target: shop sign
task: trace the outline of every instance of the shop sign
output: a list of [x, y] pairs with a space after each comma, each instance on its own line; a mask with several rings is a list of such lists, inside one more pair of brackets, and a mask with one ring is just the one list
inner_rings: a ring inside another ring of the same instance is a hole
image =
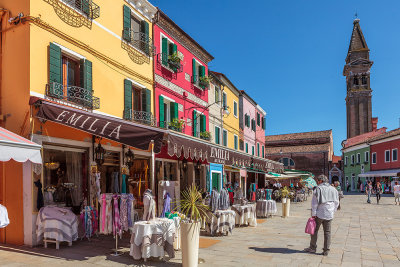
[[229, 161], [229, 151], [215, 147], [211, 147], [210, 150], [210, 161], [216, 163], [221, 164], [225, 164], [226, 161]]

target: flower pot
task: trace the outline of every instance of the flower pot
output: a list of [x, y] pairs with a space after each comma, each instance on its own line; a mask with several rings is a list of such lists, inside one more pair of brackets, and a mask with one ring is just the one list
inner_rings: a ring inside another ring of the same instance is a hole
[[200, 230], [200, 222], [195, 223], [191, 223], [181, 222], [181, 237], [182, 259], [182, 267], [197, 267], [198, 265], [199, 240]]
[[285, 217], [289, 217], [290, 215], [290, 199], [288, 198], [285, 205]]

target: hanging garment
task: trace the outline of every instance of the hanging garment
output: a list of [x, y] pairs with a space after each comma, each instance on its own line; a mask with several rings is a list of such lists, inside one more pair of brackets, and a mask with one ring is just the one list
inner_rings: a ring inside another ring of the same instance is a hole
[[217, 190], [213, 189], [211, 195], [211, 211], [214, 212], [219, 209], [220, 194]]
[[111, 192], [115, 193], [119, 193], [119, 174], [118, 172], [114, 172], [112, 173], [112, 177], [113, 191]]
[[129, 224], [128, 219], [128, 209], [129, 195], [127, 194], [121, 194], [120, 207], [120, 217], [121, 227], [122, 231], [128, 231]]
[[122, 178], [121, 193], [127, 193], [127, 188], [126, 181], [127, 177], [125, 173], [124, 175], [123, 173]]
[[230, 205], [229, 204], [229, 196], [228, 192], [224, 187], [221, 191], [219, 199], [219, 203], [218, 208], [220, 210], [226, 210], [228, 209]]
[[133, 194], [128, 194], [127, 207], [128, 226], [129, 228], [133, 227], [133, 225], [135, 221], [133, 215], [134, 217], [134, 198]]
[[6, 207], [0, 204], [0, 228], [4, 228], [5, 227], [10, 223], [7, 210]]
[[171, 199], [169, 193], [166, 193], [165, 195], [164, 202], [164, 206], [162, 212], [161, 217], [165, 217], [165, 213], [167, 212], [171, 212]]
[[144, 194], [143, 198], [144, 210], [143, 216], [143, 220], [147, 221], [156, 219], [155, 218], [155, 203], [153, 195], [151, 190], [149, 189], [147, 189]]
[[42, 189], [42, 185], [40, 180], [38, 180], [34, 182], [35, 186], [38, 188], [37, 199], [37, 210], [39, 211], [44, 205], [44, 201]]
[[95, 174], [96, 180], [96, 186], [97, 198], [100, 200], [101, 189], [100, 180], [101, 175], [99, 171], [98, 173]]
[[85, 208], [81, 211], [81, 215], [80, 216], [82, 224], [84, 228], [84, 237], [90, 238], [96, 233], [97, 229], [97, 212], [93, 207], [89, 206], [85, 206]]
[[100, 233], [104, 234], [108, 234], [112, 233], [113, 229], [112, 207], [112, 199], [113, 199], [112, 195], [108, 194], [102, 194], [101, 197], [101, 214], [100, 229]]
[[160, 217], [163, 210], [164, 206], [164, 202], [166, 193], [168, 193], [171, 199], [170, 206], [170, 210], [173, 210], [175, 207], [175, 203], [177, 200], [177, 194], [179, 194], [179, 189], [175, 188], [179, 185], [177, 181], [161, 181], [159, 182], [158, 191], [158, 201], [157, 203], [158, 207], [158, 211], [161, 212], [159, 215]]
[[272, 189], [267, 189], [265, 190], [266, 192], [265, 196], [266, 194], [266, 200], [271, 200], [272, 194]]
[[45, 191], [44, 194], [44, 204], [47, 205], [52, 205], [54, 204], [53, 193], [49, 191]]
[[122, 230], [120, 220], [119, 205], [118, 201], [119, 197], [117, 194], [114, 194], [113, 197], [114, 210], [113, 223], [113, 235], [115, 236], [119, 235], [121, 239], [122, 237]]
[[229, 196], [231, 206], [233, 204], [234, 200], [234, 191], [231, 186], [227, 188]]

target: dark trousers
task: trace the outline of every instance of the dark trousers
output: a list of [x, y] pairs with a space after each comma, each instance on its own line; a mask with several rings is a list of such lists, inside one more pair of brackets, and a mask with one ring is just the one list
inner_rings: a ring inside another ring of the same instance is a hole
[[317, 248], [318, 231], [322, 223], [324, 234], [324, 246], [323, 251], [329, 251], [331, 239], [331, 224], [332, 220], [327, 220], [321, 219], [317, 217], [316, 220], [316, 228], [314, 234], [315, 235], [311, 235], [310, 248], [315, 249]]
[[379, 204], [379, 200], [381, 199], [381, 194], [379, 193], [376, 194], [377, 201]]

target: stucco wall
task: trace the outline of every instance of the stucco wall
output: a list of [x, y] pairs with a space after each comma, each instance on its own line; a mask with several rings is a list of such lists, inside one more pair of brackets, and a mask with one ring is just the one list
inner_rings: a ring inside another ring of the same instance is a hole
[[[251, 130], [251, 125], [248, 127], [244, 125], [243, 135], [244, 143], [244, 152], [246, 152], [246, 142], [248, 145], [248, 154], [252, 154], [252, 146], [256, 147], [255, 146], [255, 140], [256, 136], [254, 131]], [[248, 100], [245, 96], [241, 95], [240, 97], [242, 97], [243, 101], [243, 114], [240, 115], [243, 116], [243, 121], [245, 121], [244, 117], [247, 113], [250, 117], [250, 122], [252, 119], [256, 119], [255, 116], [256, 109], [255, 105]], [[265, 140], [265, 135], [264, 138]]]

